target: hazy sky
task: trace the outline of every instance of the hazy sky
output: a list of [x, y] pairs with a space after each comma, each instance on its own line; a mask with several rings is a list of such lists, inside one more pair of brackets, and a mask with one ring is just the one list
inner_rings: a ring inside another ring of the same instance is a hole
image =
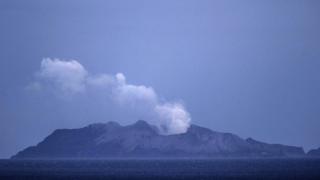
[[[45, 0], [18, 1], [14, 0], [0, 0], [0, 158], [5, 158], [30, 145], [35, 145], [55, 129], [81, 127], [94, 122], [118, 121], [122, 124], [131, 123], [146, 116], [131, 109], [113, 103], [105, 89], [92, 89], [82, 92], [82, 85], [73, 84], [72, 88], [79, 88], [80, 93], [60, 95], [48, 79], [42, 79], [41, 83], [46, 83], [46, 88], [38, 88], [39, 75], [44, 67], [40, 65], [44, 58], [57, 58], [61, 60], [76, 60], [92, 78], [103, 74], [108, 74], [113, 77], [122, 72], [126, 78], [126, 83], [152, 89], [156, 94], [156, 103], [175, 102], [188, 112], [192, 122], [218, 131], [231, 132], [244, 138], [251, 137], [266, 142], [302, 146], [307, 150], [320, 146], [320, 6], [319, 0], [277, 0], [253, 1], [223, 0], [219, 1], [211, 0], [126, 1], [90, 0], [85, 1]], [[61, 83], [56, 77], [55, 82]]]

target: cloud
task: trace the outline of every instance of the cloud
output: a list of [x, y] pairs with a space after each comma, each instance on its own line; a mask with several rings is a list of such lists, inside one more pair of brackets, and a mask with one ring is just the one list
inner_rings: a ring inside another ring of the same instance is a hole
[[74, 93], [81, 92], [85, 91], [85, 82], [88, 75], [87, 71], [84, 68], [81, 64], [74, 60], [67, 61], [63, 61], [58, 59], [54, 59], [46, 58], [42, 60], [40, 70], [37, 75], [40, 79], [45, 80], [50, 83], [53, 83], [54, 87], [55, 87], [66, 93]]
[[144, 103], [148, 105], [153, 105], [157, 103], [157, 96], [155, 92], [152, 87], [148, 87], [141, 85], [134, 85], [128, 84], [127, 85], [125, 76], [121, 73], [119, 73], [115, 75], [117, 84], [113, 89], [113, 96], [116, 101], [120, 104], [124, 104], [124, 105], [128, 104], [133, 106], [136, 105], [142, 104]]
[[94, 75], [90, 74], [78, 61], [74, 60], [65, 61], [65, 60], [46, 58], [42, 60], [40, 70], [36, 76], [36, 81], [29, 84], [30, 89], [35, 88], [38, 90], [44, 86], [48, 87], [47, 89], [60, 92], [58, 94], [66, 94], [70, 95], [77, 94], [83, 94], [89, 89], [101, 89], [109, 96], [111, 101], [122, 108], [131, 110], [146, 118], [146, 120], [155, 125], [161, 134], [174, 134], [186, 132], [190, 125], [191, 119], [190, 115], [182, 103], [178, 102], [161, 101], [154, 89], [149, 86], [128, 84], [125, 76], [122, 72], [115, 75], [104, 74]]

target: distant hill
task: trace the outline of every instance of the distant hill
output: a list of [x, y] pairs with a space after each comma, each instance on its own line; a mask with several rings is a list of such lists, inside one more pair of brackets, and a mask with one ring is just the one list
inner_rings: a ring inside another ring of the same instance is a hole
[[231, 133], [226, 133], [216, 132], [206, 128], [195, 125], [191, 125], [187, 132], [182, 134], [168, 135], [160, 135], [155, 127], [142, 120], [127, 126], [122, 126], [115, 122], [110, 122], [102, 124], [94, 124], [78, 129], [60, 129], [56, 130], [50, 135], [37, 145], [29, 147], [13, 156], [13, 159], [51, 158], [106, 158], [139, 157], [143, 158], [154, 157], [170, 157], [174, 158], [185, 157], [280, 157], [289, 157], [304, 156], [305, 154], [302, 148], [277, 144], [269, 144], [257, 141], [251, 138], [245, 140]]
[[320, 157], [320, 148], [316, 149], [313, 149], [308, 152], [308, 156], [315, 156]]

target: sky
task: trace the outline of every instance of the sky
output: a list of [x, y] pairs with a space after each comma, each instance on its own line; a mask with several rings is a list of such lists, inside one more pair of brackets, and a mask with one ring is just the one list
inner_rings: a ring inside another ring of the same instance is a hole
[[259, 1], [215, 0], [169, 0], [155, 1], [105, 0], [65, 1], [33, 0], [27, 1], [1, 0], [0, 8], [0, 158], [7, 158], [28, 146], [37, 144], [57, 128], [79, 128], [92, 123], [115, 121], [125, 125], [142, 119], [157, 125], [166, 134], [183, 133], [191, 123], [203, 126], [216, 131], [234, 133], [243, 138], [251, 137], [264, 142], [301, 146], [306, 150], [320, 147], [320, 20], [320, 0], [263, 0]]

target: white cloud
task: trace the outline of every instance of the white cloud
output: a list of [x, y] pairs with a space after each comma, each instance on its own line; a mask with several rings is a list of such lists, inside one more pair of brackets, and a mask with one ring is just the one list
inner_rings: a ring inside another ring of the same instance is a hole
[[103, 87], [108, 88], [106, 87], [114, 86], [115, 82], [116, 84], [115, 78], [110, 75], [104, 74], [100, 74], [102, 75], [90, 76], [88, 77], [86, 81], [86, 83], [90, 86], [102, 87], [103, 89]]
[[41, 64], [41, 68], [38, 74], [38, 77], [49, 82], [54, 84], [54, 86], [58, 88], [64, 92], [69, 93], [83, 92], [85, 89], [85, 84], [84, 84], [88, 74], [87, 72], [81, 64], [74, 60], [67, 61], [63, 61], [58, 59], [54, 59], [46, 58], [42, 60]]
[[152, 87], [148, 87], [141, 85], [134, 85], [128, 84], [127, 85], [125, 76], [121, 73], [117, 73], [116, 76], [116, 81], [117, 83], [115, 87], [113, 87], [113, 94], [114, 98], [118, 103], [122, 104], [139, 105], [143, 104], [144, 103], [150, 105], [157, 103], [157, 96], [155, 92]]
[[115, 77], [116, 77], [116, 79], [119, 84], [119, 85], [123, 85], [126, 84], [126, 76], [125, 78], [124, 74], [120, 73], [117, 73]]
[[116, 75], [110, 75], [106, 74], [94, 75], [89, 74], [85, 68], [76, 60], [65, 61], [63, 60], [46, 58], [42, 60], [40, 70], [38, 73], [38, 81], [33, 82], [28, 86], [37, 88], [46, 85], [50, 87], [54, 87], [54, 90], [58, 89], [61, 92], [70, 94], [81, 93], [85, 92], [88, 88], [102, 88], [105, 93], [109, 93], [111, 100], [123, 108], [130, 109], [137, 113], [139, 113], [144, 117], [151, 118], [146, 120], [157, 126], [161, 134], [173, 134], [186, 132], [190, 124], [191, 119], [189, 114], [183, 105], [177, 102], [163, 102], [159, 100], [158, 96], [152, 87], [141, 85], [127, 84], [125, 75], [121, 73], [117, 73]]

